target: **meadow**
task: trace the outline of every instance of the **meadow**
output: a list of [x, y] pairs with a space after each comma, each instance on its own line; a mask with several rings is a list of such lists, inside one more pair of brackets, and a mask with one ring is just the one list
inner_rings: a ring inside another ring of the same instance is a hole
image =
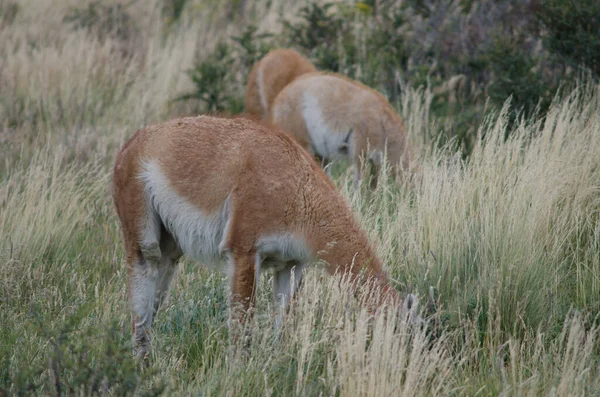
[[[262, 31], [278, 32], [282, 16], [293, 21], [304, 3], [290, 0], [255, 1], [204, 1], [172, 2], [168, 12], [160, 0], [122, 2], [107, 15], [99, 2], [88, 0], [0, 0], [0, 395], [178, 395], [427, 396], [431, 395], [600, 396], [600, 85], [584, 77], [548, 103], [545, 115], [515, 114], [508, 96], [472, 123], [468, 152], [447, 135], [453, 119], [439, 119], [433, 111], [439, 97], [429, 85], [399, 84], [392, 104], [403, 115], [420, 174], [400, 185], [382, 182], [372, 194], [365, 189], [353, 190], [351, 169], [342, 166], [335, 170], [335, 183], [348, 199], [400, 291], [417, 294], [425, 304], [432, 292], [437, 306], [427, 329], [411, 326], [404, 319], [370, 315], [340, 280], [326, 276], [318, 267], [311, 268], [279, 338], [274, 338], [270, 275], [262, 278], [248, 355], [234, 358], [229, 353], [227, 275], [183, 259], [168, 300], [156, 317], [151, 367], [137, 368], [131, 354], [130, 320], [126, 292], [126, 266], [119, 226], [111, 196], [111, 174], [115, 156], [126, 139], [143, 126], [179, 116], [199, 113], [204, 102], [176, 100], [194, 90], [189, 71], [214, 54], [218, 39], [240, 34], [251, 21]], [[85, 17], [129, 18], [88, 29]], [[228, 93], [243, 96], [243, 75], [232, 75]]]

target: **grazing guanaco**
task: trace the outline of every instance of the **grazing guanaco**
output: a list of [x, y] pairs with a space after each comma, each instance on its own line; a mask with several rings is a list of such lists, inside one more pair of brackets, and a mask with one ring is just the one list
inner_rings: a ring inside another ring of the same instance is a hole
[[[353, 280], [359, 280], [358, 275], [369, 277], [380, 287], [381, 295], [399, 303], [399, 295], [392, 286], [374, 249], [354, 217], [350, 206], [315, 162], [291, 137], [273, 127], [242, 118], [225, 118], [202, 116], [177, 119], [138, 130], [122, 148], [116, 159], [113, 177], [113, 197], [121, 224], [128, 265], [128, 291], [132, 315], [133, 338], [136, 354], [146, 357], [149, 344], [149, 333], [155, 314], [166, 295], [175, 272], [178, 259], [183, 255], [208, 264], [219, 264], [223, 258], [228, 263], [231, 291], [230, 321], [240, 321], [254, 302], [257, 283], [261, 270], [274, 269], [274, 294], [277, 303], [286, 307], [301, 282], [303, 268], [317, 259], [324, 261], [329, 272], [347, 272]], [[279, 315], [275, 323], [279, 325], [283, 319]]]
[[277, 95], [271, 109], [271, 121], [293, 137], [307, 150], [325, 165], [340, 158], [349, 158], [353, 164], [355, 171], [355, 184], [361, 180], [361, 158], [374, 165], [371, 185], [375, 188], [386, 152], [392, 175], [396, 176], [400, 168], [407, 169], [410, 161], [410, 152], [407, 144], [405, 127], [401, 118], [382, 94], [358, 82], [339, 74], [324, 72], [317, 72], [301, 76], [289, 84]]
[[249, 75], [244, 100], [245, 111], [249, 114], [261, 117], [266, 120], [269, 118], [269, 114], [273, 101], [279, 92], [288, 84], [300, 75], [317, 71], [314, 65], [306, 58], [296, 51], [291, 49], [277, 49], [269, 52], [260, 60], [254, 65]]

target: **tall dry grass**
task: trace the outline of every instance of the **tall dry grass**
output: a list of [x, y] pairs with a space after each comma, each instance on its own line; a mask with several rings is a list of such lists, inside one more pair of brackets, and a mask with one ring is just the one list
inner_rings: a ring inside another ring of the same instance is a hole
[[189, 1], [181, 22], [172, 25], [162, 17], [160, 0], [132, 3], [128, 12], [135, 16], [135, 33], [125, 41], [109, 35], [101, 40], [91, 32], [77, 30], [62, 20], [74, 6], [84, 7], [88, 2], [60, 0], [49, 2], [21, 1], [14, 22], [0, 26], [0, 299], [0, 389], [53, 395], [58, 385], [89, 395], [94, 388], [88, 381], [100, 377], [100, 395], [128, 385], [138, 395], [164, 384], [170, 394], [243, 395], [599, 395], [600, 229], [600, 94], [597, 87], [584, 83], [569, 98], [553, 105], [545, 120], [523, 120], [505, 142], [506, 111], [490, 115], [479, 130], [480, 139], [467, 162], [448, 149], [438, 149], [430, 142], [438, 125], [430, 115], [431, 93], [406, 87], [397, 109], [405, 117], [420, 172], [400, 187], [382, 183], [373, 195], [351, 189], [350, 173], [342, 171], [336, 182], [351, 202], [400, 290], [419, 294], [425, 302], [432, 286], [438, 308], [427, 330], [412, 326], [403, 318], [370, 317], [339, 281], [312, 269], [280, 336], [271, 329], [273, 318], [269, 276], [263, 277], [248, 355], [232, 359], [228, 348], [226, 279], [222, 276], [185, 261], [166, 305], [156, 319], [152, 372], [129, 367], [129, 337], [123, 249], [109, 192], [111, 165], [121, 143], [141, 126], [190, 112], [187, 105], [171, 101], [190, 87], [185, 72], [218, 38], [253, 20], [262, 21], [262, 29], [275, 29], [281, 10], [292, 16], [299, 4], [284, 1], [247, 3], [241, 15], [227, 17], [239, 2]]

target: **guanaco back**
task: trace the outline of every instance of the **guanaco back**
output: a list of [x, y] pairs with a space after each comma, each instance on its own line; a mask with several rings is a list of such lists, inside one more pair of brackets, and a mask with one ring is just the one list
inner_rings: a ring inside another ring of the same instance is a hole
[[[145, 357], [149, 347], [149, 333], [155, 314], [166, 295], [175, 272], [178, 259], [183, 255], [208, 264], [227, 262], [230, 276], [231, 296], [230, 319], [240, 319], [254, 301], [256, 287], [261, 270], [270, 269], [274, 271], [274, 295], [278, 304], [286, 306], [300, 284], [303, 269], [318, 258], [324, 261], [329, 272], [346, 272], [354, 279], [360, 274], [371, 278], [381, 287], [382, 295], [398, 300], [398, 293], [390, 284], [381, 262], [366, 235], [355, 219], [349, 205], [315, 162], [291, 137], [272, 127], [242, 118], [232, 119], [203, 116], [173, 120], [138, 130], [117, 155], [113, 177], [113, 196], [122, 229], [128, 265], [128, 291], [132, 316], [133, 341], [137, 352]], [[283, 319], [279, 316], [275, 322], [279, 325]]]
[[246, 113], [268, 119], [270, 110], [274, 99], [279, 92], [288, 84], [300, 75], [312, 72], [317, 72], [315, 66], [306, 58], [296, 51], [291, 49], [277, 49], [269, 52], [259, 61], [254, 65], [248, 78], [244, 101], [245, 109]]

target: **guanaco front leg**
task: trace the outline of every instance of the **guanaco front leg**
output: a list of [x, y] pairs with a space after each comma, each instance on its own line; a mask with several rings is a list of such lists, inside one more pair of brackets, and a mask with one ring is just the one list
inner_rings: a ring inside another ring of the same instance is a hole
[[291, 262], [280, 270], [276, 270], [273, 279], [273, 289], [276, 309], [277, 311], [275, 326], [276, 330], [280, 329], [283, 322], [283, 319], [289, 308], [290, 301], [292, 300], [301, 284], [302, 278], [302, 273], [306, 265], [302, 263], [295, 262]]
[[235, 345], [244, 332], [249, 323], [252, 318], [252, 313], [256, 298], [255, 293], [257, 282], [255, 268], [255, 259], [256, 255], [255, 251], [243, 251], [234, 249], [230, 255], [231, 276], [230, 281], [231, 286], [230, 307], [229, 323], [232, 336], [232, 344]]

